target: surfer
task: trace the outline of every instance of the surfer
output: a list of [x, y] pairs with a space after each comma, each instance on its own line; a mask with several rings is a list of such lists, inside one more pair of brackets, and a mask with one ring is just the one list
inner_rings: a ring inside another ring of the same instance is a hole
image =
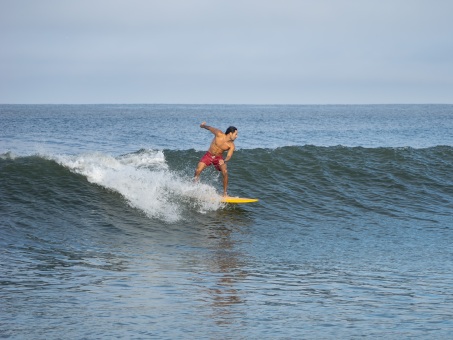
[[[234, 141], [237, 137], [238, 133], [237, 128], [233, 126], [228, 127], [225, 133], [218, 129], [207, 125], [204, 121], [199, 127], [209, 130], [215, 135], [208, 150], [205, 155], [201, 158], [195, 171], [195, 180], [198, 180], [201, 173], [207, 166], [214, 165], [217, 170], [222, 172], [223, 178], [223, 195], [227, 196], [228, 177], [227, 166], [226, 162], [230, 160], [235, 149]], [[224, 160], [223, 156], [223, 152], [228, 152]]]

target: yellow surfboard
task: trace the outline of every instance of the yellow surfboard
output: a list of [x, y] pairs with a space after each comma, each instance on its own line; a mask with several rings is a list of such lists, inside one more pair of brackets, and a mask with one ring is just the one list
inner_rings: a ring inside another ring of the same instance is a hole
[[249, 203], [257, 202], [259, 200], [254, 198], [249, 198], [231, 197], [222, 197], [221, 202], [226, 203], [238, 204]]

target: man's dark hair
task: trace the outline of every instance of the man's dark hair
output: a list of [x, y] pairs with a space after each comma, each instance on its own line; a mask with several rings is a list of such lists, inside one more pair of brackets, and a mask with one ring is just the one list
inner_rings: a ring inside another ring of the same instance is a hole
[[230, 133], [234, 133], [237, 129], [237, 128], [233, 126], [229, 126], [231, 127], [228, 127], [225, 133], [227, 135]]

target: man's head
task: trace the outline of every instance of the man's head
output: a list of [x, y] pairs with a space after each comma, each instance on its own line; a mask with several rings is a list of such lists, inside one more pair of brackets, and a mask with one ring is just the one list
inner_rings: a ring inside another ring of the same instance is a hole
[[237, 128], [233, 126], [229, 126], [231, 127], [228, 127], [225, 133], [227, 136], [230, 135], [230, 137], [233, 141], [234, 140], [237, 138]]

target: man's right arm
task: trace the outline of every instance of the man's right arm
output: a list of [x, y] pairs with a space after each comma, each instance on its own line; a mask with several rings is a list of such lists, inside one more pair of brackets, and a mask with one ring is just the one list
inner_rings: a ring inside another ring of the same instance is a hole
[[201, 123], [200, 128], [202, 128], [206, 129], [210, 131], [217, 136], [218, 132], [222, 132], [218, 129], [207, 125], [206, 122], [202, 122], [204, 123]]

